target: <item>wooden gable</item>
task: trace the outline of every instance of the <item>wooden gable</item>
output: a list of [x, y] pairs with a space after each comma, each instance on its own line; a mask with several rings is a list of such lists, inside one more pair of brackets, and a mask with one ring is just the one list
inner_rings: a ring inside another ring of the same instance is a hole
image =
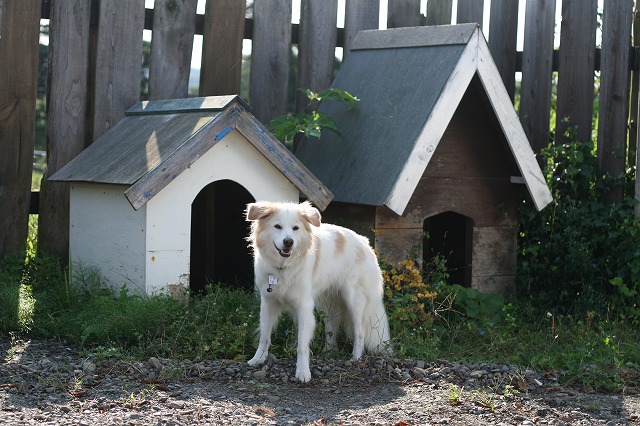
[[211, 97], [141, 102], [129, 109], [123, 119], [48, 180], [57, 181], [105, 183], [128, 185], [125, 195], [133, 207], [137, 210], [233, 130], [237, 130], [276, 168], [320, 209], [324, 209], [332, 198], [331, 192], [299, 161], [252, 115], [248, 106], [237, 96]]
[[343, 136], [325, 133], [320, 141], [303, 141], [296, 154], [334, 193], [336, 201], [366, 205], [385, 206], [399, 216], [403, 213], [440, 143], [464, 95], [474, 79], [487, 98], [492, 122], [502, 135], [516, 168], [514, 176], [522, 178], [537, 208], [542, 210], [551, 200], [551, 196], [522, 127], [490, 54], [484, 37], [476, 23], [451, 26], [403, 28], [359, 32], [351, 52], [331, 86], [351, 92], [362, 100], [355, 110], [348, 111], [339, 105], [323, 104], [320, 109], [334, 117]]

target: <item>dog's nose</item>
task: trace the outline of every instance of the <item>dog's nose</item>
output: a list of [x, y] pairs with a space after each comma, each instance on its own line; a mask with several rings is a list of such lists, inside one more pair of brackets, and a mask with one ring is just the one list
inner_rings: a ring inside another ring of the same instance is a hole
[[284, 246], [287, 248], [293, 247], [292, 246], [294, 242], [292, 238], [285, 238], [283, 241]]

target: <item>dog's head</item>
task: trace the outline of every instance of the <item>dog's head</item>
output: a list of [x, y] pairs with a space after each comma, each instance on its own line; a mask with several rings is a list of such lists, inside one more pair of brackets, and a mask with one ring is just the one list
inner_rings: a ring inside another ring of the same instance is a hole
[[321, 223], [321, 216], [318, 210], [306, 201], [300, 204], [294, 203], [278, 203], [262, 201], [248, 204], [246, 211], [246, 219], [251, 222], [251, 232], [248, 238], [254, 250], [259, 250], [264, 255], [285, 258], [306, 253], [312, 246], [312, 233], [311, 226], [319, 227]]

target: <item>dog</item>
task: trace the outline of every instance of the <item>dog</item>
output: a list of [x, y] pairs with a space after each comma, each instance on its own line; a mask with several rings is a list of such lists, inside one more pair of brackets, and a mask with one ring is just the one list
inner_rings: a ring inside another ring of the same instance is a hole
[[260, 296], [259, 344], [254, 357], [247, 362], [250, 366], [263, 364], [267, 358], [271, 340], [271, 335], [281, 313], [286, 311], [291, 313], [297, 325], [297, 360], [295, 378], [301, 382], [308, 382], [311, 378], [309, 365], [310, 344], [315, 328], [314, 307], [324, 312], [325, 336], [325, 350], [336, 346], [336, 339], [341, 326], [353, 343], [352, 360], [359, 360], [366, 349], [369, 354], [391, 355], [389, 325], [383, 302], [383, 281], [377, 258], [367, 238], [343, 227], [321, 223], [321, 213], [308, 202], [299, 203], [280, 203], [261, 201], [248, 204], [246, 210], [246, 219], [251, 222], [250, 235], [246, 238], [254, 254], [255, 284]]

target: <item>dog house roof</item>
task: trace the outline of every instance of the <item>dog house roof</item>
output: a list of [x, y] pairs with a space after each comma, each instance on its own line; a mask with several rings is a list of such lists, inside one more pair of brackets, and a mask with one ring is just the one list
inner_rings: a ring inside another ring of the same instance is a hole
[[336, 103], [323, 103], [319, 109], [334, 118], [342, 135], [324, 132], [320, 141], [307, 140], [302, 142], [295, 154], [332, 190], [336, 201], [369, 205], [385, 205], [398, 214], [402, 214], [408, 203], [472, 79], [477, 75], [533, 201], [539, 211], [553, 199], [495, 64], [484, 37], [477, 24], [458, 25], [363, 31], [356, 36], [350, 53], [331, 86], [350, 92], [361, 99], [357, 108], [349, 110]]
[[231, 131], [236, 129], [275, 167], [319, 208], [324, 209], [332, 198], [331, 192], [252, 115], [249, 106], [239, 97], [234, 95], [140, 102], [129, 109], [118, 123], [66, 165], [50, 177], [49, 181], [86, 182], [131, 185], [124, 193], [132, 206], [137, 210]]

